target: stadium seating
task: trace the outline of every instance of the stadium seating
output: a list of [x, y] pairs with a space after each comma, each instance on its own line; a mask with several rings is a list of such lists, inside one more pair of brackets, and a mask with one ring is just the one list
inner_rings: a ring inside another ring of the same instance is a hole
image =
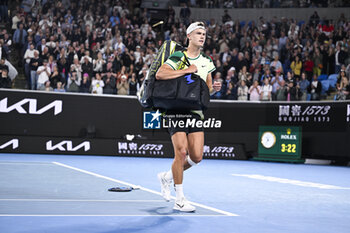
[[325, 74], [320, 74], [322, 75], [318, 76], [318, 81], [327, 80], [328, 76]]
[[328, 80], [322, 80], [320, 81], [322, 85], [322, 88], [321, 95], [325, 95], [326, 93], [329, 89], [330, 85], [330, 81]]
[[330, 87], [335, 88], [336, 86], [337, 81], [338, 77], [338, 74], [333, 74], [328, 77], [328, 78], [330, 86]]

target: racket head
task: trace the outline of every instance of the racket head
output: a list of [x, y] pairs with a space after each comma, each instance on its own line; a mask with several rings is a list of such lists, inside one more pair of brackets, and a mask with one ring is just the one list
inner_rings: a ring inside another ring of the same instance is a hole
[[133, 190], [133, 189], [132, 187], [124, 186], [119, 186], [117, 187], [109, 188], [108, 191], [113, 192], [129, 192]]

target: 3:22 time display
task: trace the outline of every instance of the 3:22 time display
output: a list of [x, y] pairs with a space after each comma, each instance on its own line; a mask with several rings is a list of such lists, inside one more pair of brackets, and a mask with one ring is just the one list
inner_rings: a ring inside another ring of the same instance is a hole
[[286, 153], [284, 152], [291, 153], [296, 153], [296, 144], [281, 144], [281, 152]]

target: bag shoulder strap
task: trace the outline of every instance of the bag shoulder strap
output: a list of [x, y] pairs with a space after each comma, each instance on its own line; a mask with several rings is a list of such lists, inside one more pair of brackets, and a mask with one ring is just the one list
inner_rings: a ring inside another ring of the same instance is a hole
[[185, 65], [190, 66], [191, 65], [188, 59], [186, 50], [181, 51], [183, 52], [185, 61], [184, 60]]
[[164, 46], [164, 51], [162, 59], [162, 64], [164, 63], [169, 56], [171, 52], [170, 50], [171, 44], [172, 41], [166, 41], [166, 44]]

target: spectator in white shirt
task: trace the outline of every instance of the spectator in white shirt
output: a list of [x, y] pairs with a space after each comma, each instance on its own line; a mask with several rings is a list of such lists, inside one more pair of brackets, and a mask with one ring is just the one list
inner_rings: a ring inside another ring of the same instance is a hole
[[85, 58], [87, 58], [89, 62], [90, 63], [94, 62], [93, 61], [91, 57], [90, 56], [90, 52], [89, 51], [85, 51], [85, 56], [82, 56], [80, 60], [81, 65], [82, 64], [85, 62]]
[[117, 42], [114, 44], [114, 48], [116, 51], [119, 47], [121, 50], [123, 54], [125, 48], [126, 47], [122, 41], [122, 39], [121, 38], [117, 38]]
[[[33, 43], [30, 43], [29, 47], [25, 52], [24, 57], [25, 61], [24, 68], [25, 72], [25, 76], [28, 81], [29, 84], [31, 79], [30, 70], [30, 63], [29, 65], [31, 58], [34, 58], [34, 47]], [[30, 87], [29, 88], [30, 90]]]
[[93, 68], [94, 72], [101, 72], [103, 71], [103, 67], [106, 62], [107, 61], [103, 60], [102, 53], [100, 52], [98, 52], [97, 57], [97, 59], [94, 59], [93, 62]]
[[93, 80], [91, 85], [92, 89], [92, 93], [95, 94], [103, 94], [103, 90], [104, 84], [103, 80], [101, 79], [101, 75], [98, 73], [96, 73], [96, 78], [94, 79]]
[[272, 87], [269, 82], [269, 79], [267, 78], [264, 79], [264, 84], [261, 89], [261, 100], [264, 101], [271, 101], [272, 99], [271, 93], [272, 91]]
[[141, 48], [138, 44], [136, 47], [136, 51], [134, 52], [135, 62], [135, 63], [139, 63], [139, 61], [141, 57]]
[[14, 31], [19, 27], [17, 26], [18, 24], [21, 20], [20, 12], [18, 11], [14, 17], [12, 19], [12, 25], [11, 29]]
[[253, 83], [253, 85], [249, 88], [250, 100], [253, 101], [258, 101], [260, 100], [261, 88], [258, 81], [256, 79]]
[[34, 46], [32, 42], [30, 45], [30, 46], [26, 51], [24, 55], [24, 59], [25, 59], [27, 64], [31, 63], [30, 62], [30, 59], [33, 58], [34, 58], [34, 51], [37, 51], [35, 50], [34, 50]]
[[45, 60], [43, 61], [43, 65], [38, 67], [37, 72], [38, 76], [37, 87], [38, 90], [42, 88], [45, 84], [46, 81], [49, 80], [49, 76], [51, 75], [50, 68], [48, 66], [48, 62], [49, 61]]
[[74, 57], [73, 64], [71, 64], [70, 71], [73, 72], [73, 71], [77, 72], [77, 75], [78, 79], [82, 79], [82, 67], [80, 63], [79, 62], [78, 56], [76, 55], [74, 55]]

